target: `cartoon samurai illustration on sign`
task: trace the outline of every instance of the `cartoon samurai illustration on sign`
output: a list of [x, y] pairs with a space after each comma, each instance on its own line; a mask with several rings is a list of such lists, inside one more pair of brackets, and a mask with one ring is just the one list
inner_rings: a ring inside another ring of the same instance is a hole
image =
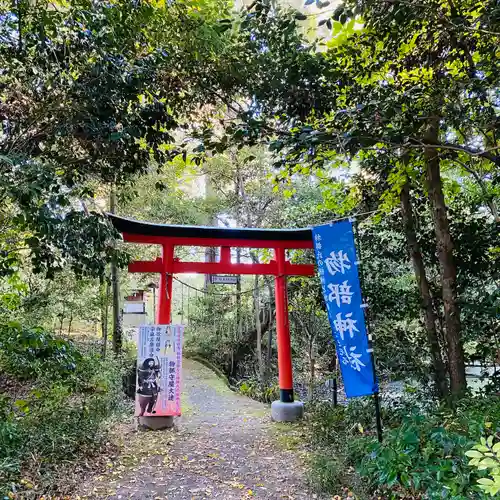
[[142, 364], [138, 369], [138, 386], [137, 391], [140, 410], [139, 416], [144, 416], [145, 412], [152, 414], [156, 414], [155, 407], [159, 393], [161, 390], [159, 383], [159, 378], [161, 367], [159, 360], [156, 360], [150, 357], [145, 359]]

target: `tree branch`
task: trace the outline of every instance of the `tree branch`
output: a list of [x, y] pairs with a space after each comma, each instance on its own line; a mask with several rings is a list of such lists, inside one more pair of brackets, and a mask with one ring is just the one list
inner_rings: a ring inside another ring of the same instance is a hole
[[425, 143], [417, 139], [409, 139], [416, 142], [413, 143], [399, 144], [399, 147], [419, 148], [426, 149], [443, 149], [463, 152], [474, 157], [481, 157], [489, 160], [497, 165], [500, 165], [500, 157], [492, 154], [491, 153], [500, 149], [500, 146], [497, 146], [483, 150], [477, 150], [463, 146], [446, 143], [435, 143], [433, 144]]
[[[392, 142], [382, 137], [366, 136], [360, 136], [359, 139], [371, 141], [375, 144], [379, 143], [387, 147], [394, 149], [402, 148], [403, 149], [438, 149], [462, 152], [474, 157], [480, 157], [488, 160], [496, 165], [500, 166], [500, 156], [492, 154], [492, 152], [500, 150], [500, 145], [489, 148], [483, 150], [479, 150], [465, 146], [443, 142], [429, 143], [416, 138], [409, 138], [409, 142]], [[338, 137], [330, 135], [331, 139], [325, 134], [325, 140], [321, 141], [325, 144], [332, 143], [337, 144], [338, 148], [342, 148], [342, 140]], [[360, 147], [359, 149], [369, 150], [375, 147]], [[383, 148], [375, 148], [379, 150]]]
[[471, 174], [480, 188], [483, 194], [485, 201], [489, 208], [496, 222], [500, 222], [500, 218], [497, 207], [495, 201], [491, 199], [483, 179], [481, 177], [476, 171], [463, 162], [457, 159], [458, 158], [453, 158], [453, 161], [461, 166], [465, 170]]

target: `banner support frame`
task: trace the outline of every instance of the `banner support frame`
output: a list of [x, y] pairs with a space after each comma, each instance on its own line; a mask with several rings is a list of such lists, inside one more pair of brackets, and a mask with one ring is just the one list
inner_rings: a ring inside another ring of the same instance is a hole
[[[361, 288], [364, 318], [365, 318], [365, 325], [372, 364], [373, 375], [375, 381], [377, 378], [375, 360], [371, 330], [370, 316], [368, 311], [369, 307], [364, 296], [363, 292], [365, 281], [364, 282], [363, 261], [361, 241], [359, 234], [359, 230], [357, 218], [351, 218], [353, 225], [354, 239], [357, 249], [358, 271]], [[380, 398], [379, 391], [377, 391], [373, 394], [373, 398], [375, 409], [375, 416], [378, 442], [383, 443], [383, 431], [380, 408]]]

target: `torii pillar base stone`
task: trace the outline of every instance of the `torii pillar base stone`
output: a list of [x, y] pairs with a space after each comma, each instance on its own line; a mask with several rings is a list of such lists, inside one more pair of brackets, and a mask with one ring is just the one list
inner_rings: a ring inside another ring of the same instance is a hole
[[283, 402], [278, 400], [271, 403], [271, 417], [272, 421], [279, 422], [294, 422], [299, 420], [303, 418], [304, 410], [304, 406], [303, 402], [299, 401], [289, 402]]

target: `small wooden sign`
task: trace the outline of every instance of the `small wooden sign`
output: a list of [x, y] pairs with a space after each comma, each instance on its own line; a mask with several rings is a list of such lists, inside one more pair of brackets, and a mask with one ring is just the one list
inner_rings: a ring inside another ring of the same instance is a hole
[[216, 275], [212, 275], [211, 274], [210, 279], [211, 284], [235, 285], [239, 283], [241, 277], [237, 276]]

